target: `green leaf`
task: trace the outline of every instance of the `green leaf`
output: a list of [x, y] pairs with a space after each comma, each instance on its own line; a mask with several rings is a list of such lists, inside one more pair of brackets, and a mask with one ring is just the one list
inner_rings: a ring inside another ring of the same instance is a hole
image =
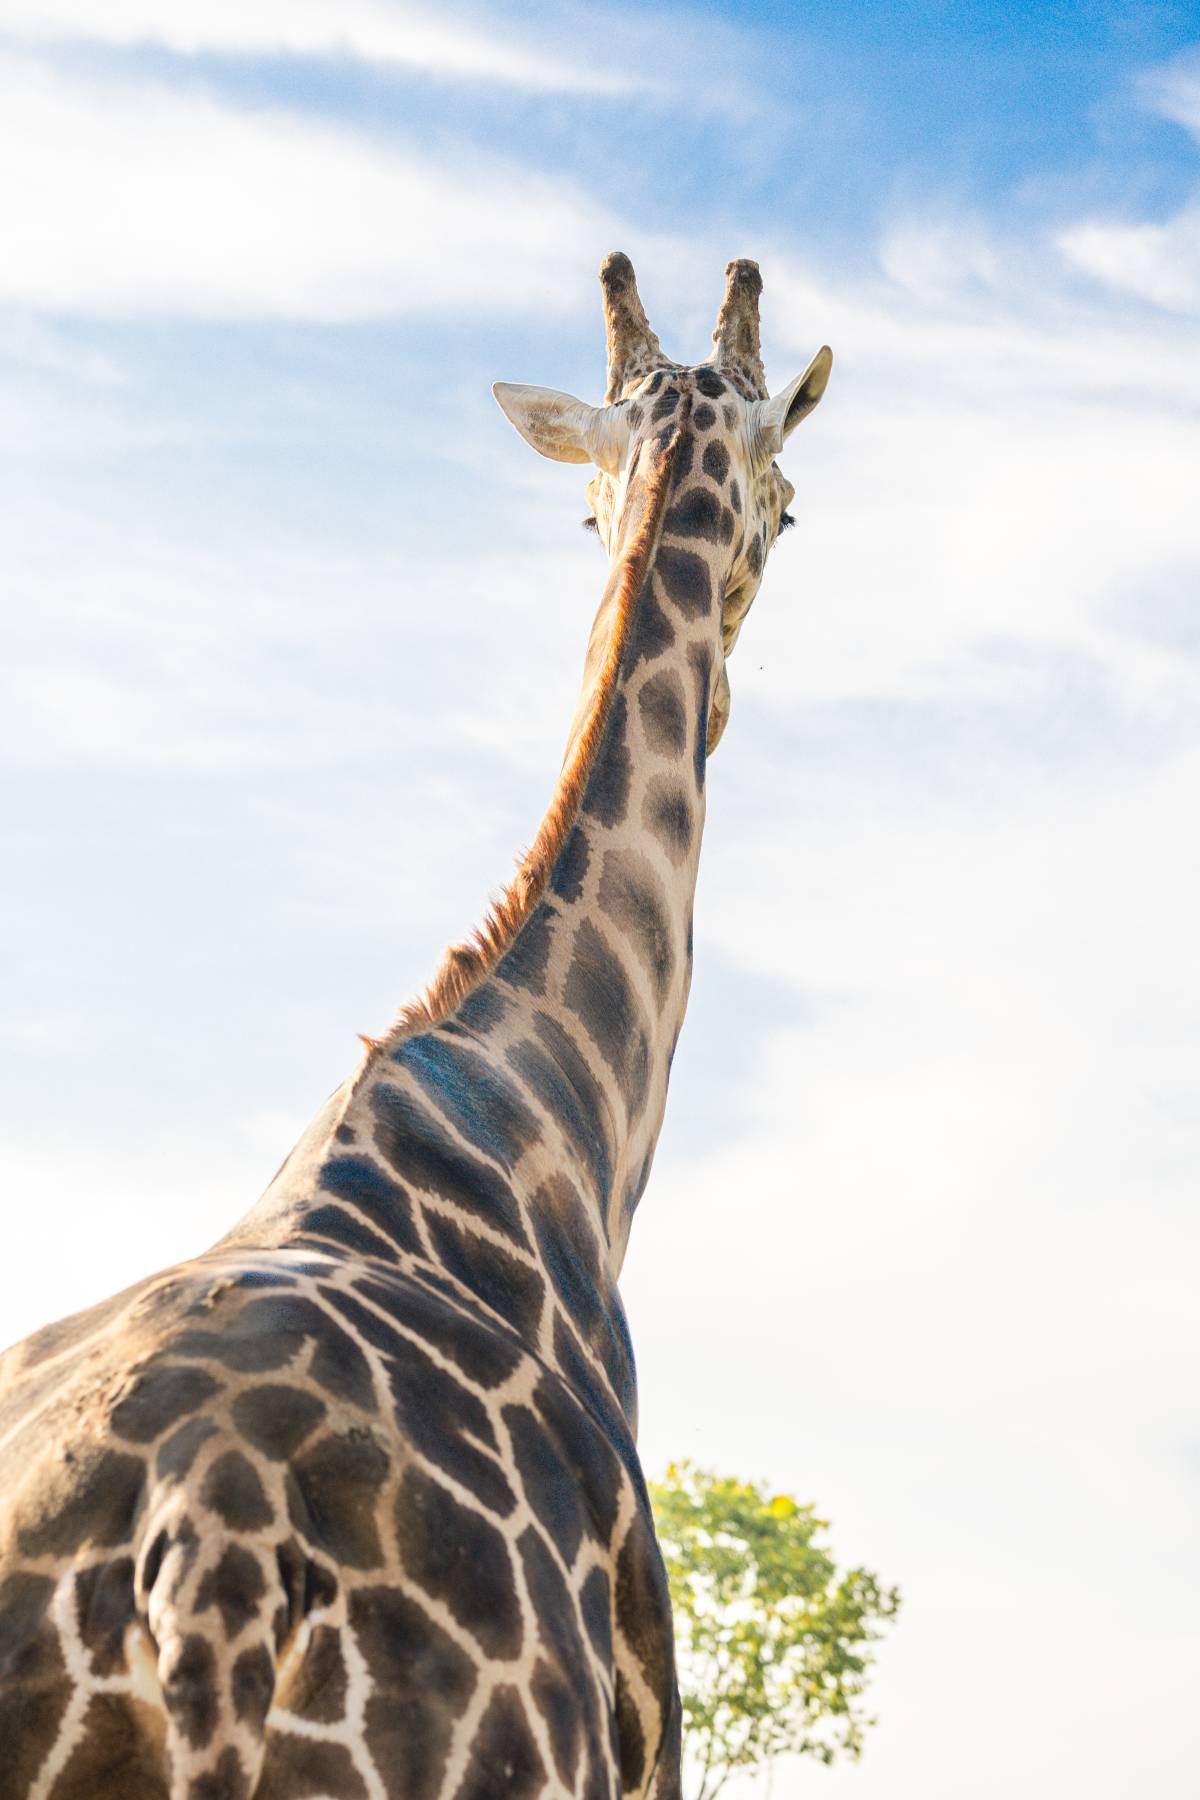
[[861, 1754], [864, 1730], [874, 1722], [861, 1705], [881, 1625], [897, 1617], [899, 1589], [884, 1587], [873, 1572], [858, 1568], [840, 1574], [822, 1535], [828, 1523], [794, 1498], [684, 1463], [672, 1464], [650, 1490], [674, 1607], [681, 1694], [688, 1756], [703, 1770], [702, 1800], [709, 1800], [735, 1771], [762, 1767], [781, 1754], [806, 1754], [828, 1764], [840, 1753], [854, 1760]]

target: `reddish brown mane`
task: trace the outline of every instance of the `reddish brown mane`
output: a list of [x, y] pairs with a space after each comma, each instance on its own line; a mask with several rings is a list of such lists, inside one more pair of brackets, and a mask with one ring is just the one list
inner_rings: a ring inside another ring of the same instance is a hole
[[401, 1009], [390, 1032], [383, 1039], [363, 1039], [371, 1049], [391, 1046], [403, 1038], [436, 1025], [450, 1015], [472, 989], [495, 968], [541, 900], [557, 860], [577, 816], [597, 752], [601, 746], [636, 603], [648, 571], [656, 543], [681, 430], [678, 426], [645, 486], [645, 511], [636, 533], [608, 579], [615, 584], [616, 613], [603, 662], [594, 686], [590, 709], [574, 741], [548, 809], [529, 849], [520, 861], [513, 880], [469, 939], [448, 948], [426, 990]]

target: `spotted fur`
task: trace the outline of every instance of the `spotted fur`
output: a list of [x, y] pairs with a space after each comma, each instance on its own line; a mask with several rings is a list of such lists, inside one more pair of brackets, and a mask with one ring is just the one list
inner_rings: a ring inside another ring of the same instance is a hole
[[451, 953], [430, 991], [378, 1040], [309, 1128], [258, 1204], [215, 1249], [33, 1336], [0, 1359], [0, 1800], [666, 1800], [680, 1795], [680, 1723], [668, 1594], [637, 1455], [634, 1359], [616, 1282], [633, 1213], [648, 1178], [691, 975], [691, 923], [713, 714], [731, 631], [729, 605], [762, 570], [752, 548], [778, 527], [776, 478], [748, 467], [736, 383], [714, 365], [684, 370], [650, 349], [621, 268], [609, 269], [627, 336], [610, 338], [637, 435], [626, 469], [597, 511], [614, 564], [593, 632], [581, 704], [555, 800], [511, 891], [475, 943]]

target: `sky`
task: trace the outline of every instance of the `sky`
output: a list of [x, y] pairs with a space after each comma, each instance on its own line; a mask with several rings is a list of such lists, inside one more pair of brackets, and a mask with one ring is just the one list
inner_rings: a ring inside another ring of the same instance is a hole
[[552, 791], [604, 562], [581, 522], [583, 473], [534, 458], [491, 402], [492, 380], [531, 381], [601, 398], [600, 258], [625, 248], [669, 354], [703, 358], [731, 255], [760, 260], [767, 376], [778, 389], [827, 341], [836, 355], [829, 392], [782, 459], [798, 498], [730, 667], [733, 715], [711, 773], [693, 994], [658, 1159], [622, 1278], [640, 1363], [643, 1459], [652, 1471], [682, 1454], [814, 1501], [841, 1560], [867, 1564], [906, 1595], [871, 1690], [879, 1721], [858, 1767], [780, 1766], [773, 1798], [1192, 1800], [1200, 1777], [1194, 1621], [1200, 1580], [1197, 1277], [1200, 703], [1200, 16], [1192, 5], [919, 3], [407, 7], [384, 0], [1, 0], [0, 15], [0, 784], [4, 822], [0, 1337], [8, 1340], [210, 1243], [250, 1206], [313, 1111], [504, 881]]

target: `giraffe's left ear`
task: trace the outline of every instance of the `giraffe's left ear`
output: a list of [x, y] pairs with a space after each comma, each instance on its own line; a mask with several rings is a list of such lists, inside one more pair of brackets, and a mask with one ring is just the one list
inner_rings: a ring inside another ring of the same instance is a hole
[[498, 382], [493, 385], [493, 395], [513, 426], [541, 454], [549, 459], [574, 463], [592, 462], [612, 475], [618, 472], [624, 435], [620, 407], [593, 407], [565, 393], [531, 385]]
[[758, 457], [765, 464], [778, 455], [791, 432], [816, 406], [824, 394], [832, 367], [832, 352], [828, 346], [822, 346], [804, 372], [777, 394], [767, 399], [753, 402], [750, 411], [749, 426], [751, 442]]

